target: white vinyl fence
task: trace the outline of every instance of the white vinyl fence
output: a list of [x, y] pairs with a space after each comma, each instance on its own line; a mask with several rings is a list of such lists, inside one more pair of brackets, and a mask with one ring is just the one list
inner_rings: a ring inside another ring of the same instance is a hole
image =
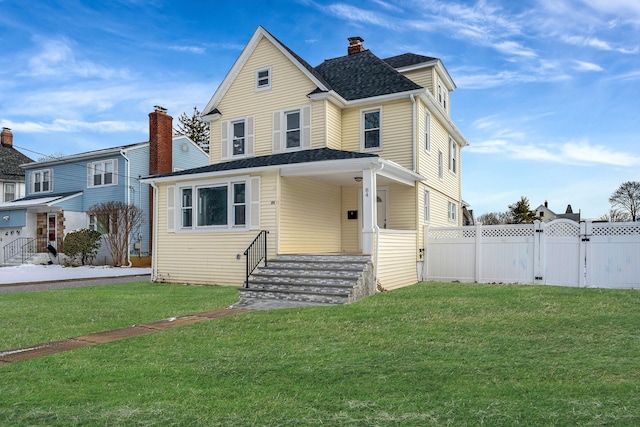
[[640, 222], [619, 223], [597, 222], [577, 222], [565, 219], [544, 223], [537, 221], [533, 224], [518, 225], [451, 227], [427, 228], [425, 234], [425, 259], [423, 276], [426, 280], [495, 283], [542, 284], [583, 287], [620, 288], [640, 288]]

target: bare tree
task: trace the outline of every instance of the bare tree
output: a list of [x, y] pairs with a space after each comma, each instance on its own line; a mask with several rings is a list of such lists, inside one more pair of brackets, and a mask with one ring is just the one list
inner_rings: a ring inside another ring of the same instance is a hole
[[104, 233], [108, 248], [113, 260], [114, 266], [122, 266], [127, 262], [129, 250], [129, 238], [132, 231], [141, 225], [143, 218], [143, 212], [141, 208], [135, 205], [117, 201], [110, 201], [101, 203], [95, 205], [88, 211], [89, 215], [95, 216], [99, 230]]
[[190, 117], [184, 113], [178, 118], [179, 122], [174, 129], [174, 135], [183, 135], [188, 137], [202, 148], [205, 152], [209, 152], [210, 129], [209, 124], [204, 122], [201, 117], [201, 112], [198, 111], [197, 107], [194, 107], [193, 115]]
[[481, 223], [484, 225], [500, 225], [509, 223], [509, 214], [505, 212], [491, 212], [480, 215], [477, 219], [477, 222]]
[[628, 214], [630, 221], [635, 221], [639, 219], [640, 209], [640, 182], [634, 181], [629, 181], [620, 185], [620, 187], [610, 196], [609, 201], [612, 206], [612, 211], [616, 209], [620, 210], [623, 214]]

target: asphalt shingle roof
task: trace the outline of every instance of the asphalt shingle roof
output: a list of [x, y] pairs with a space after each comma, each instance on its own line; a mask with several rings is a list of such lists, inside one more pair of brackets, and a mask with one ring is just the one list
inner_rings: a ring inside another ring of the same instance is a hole
[[439, 59], [437, 58], [410, 53], [409, 53], [394, 56], [382, 60], [391, 66], [396, 69], [412, 65], [414, 65], [432, 61]]
[[330, 85], [332, 89], [348, 101], [421, 89], [422, 87], [401, 74], [386, 62], [382, 60], [368, 50], [358, 53], [327, 60], [314, 68]]
[[170, 176], [178, 176], [245, 169], [292, 164], [315, 162], [323, 161], [340, 160], [363, 158], [377, 158], [379, 155], [368, 153], [362, 153], [330, 149], [331, 148], [319, 148], [321, 149], [306, 150], [242, 159], [219, 163], [197, 168], [180, 171], [164, 174], [154, 175], [153, 178], [158, 178]]
[[19, 165], [32, 162], [34, 161], [28, 157], [11, 146], [0, 144], [0, 180], [11, 181], [25, 181], [25, 172]]

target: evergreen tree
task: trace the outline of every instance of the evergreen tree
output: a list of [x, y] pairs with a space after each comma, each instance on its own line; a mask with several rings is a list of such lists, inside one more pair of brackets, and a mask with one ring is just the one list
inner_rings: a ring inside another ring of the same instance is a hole
[[534, 219], [538, 219], [535, 212], [530, 209], [528, 198], [522, 196], [520, 200], [508, 206], [508, 212], [510, 216], [510, 223], [515, 224], [528, 224], [533, 223]]
[[201, 117], [201, 112], [198, 111], [197, 107], [194, 107], [194, 112], [190, 118], [185, 112], [178, 118], [179, 122], [174, 129], [174, 136], [183, 135], [188, 137], [202, 148], [205, 152], [209, 153], [209, 145], [210, 131], [209, 124], [204, 122]]

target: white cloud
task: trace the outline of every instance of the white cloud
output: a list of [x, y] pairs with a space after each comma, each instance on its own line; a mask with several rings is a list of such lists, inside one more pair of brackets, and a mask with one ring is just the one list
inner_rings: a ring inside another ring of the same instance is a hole
[[496, 43], [492, 46], [500, 52], [509, 55], [532, 58], [537, 57], [537, 54], [531, 49], [523, 47], [521, 44], [513, 41], [505, 41]]
[[593, 71], [600, 72], [605, 70], [600, 66], [596, 64], [589, 62], [574, 60], [575, 66], [574, 65], [574, 70], [579, 71]]
[[29, 65], [28, 74], [34, 76], [41, 76], [48, 77], [55, 76], [65, 78], [72, 76], [88, 78], [112, 79], [113, 78], [128, 78], [129, 72], [125, 70], [119, 70], [98, 65], [90, 61], [76, 59], [74, 52], [69, 41], [65, 39], [59, 39], [57, 40], [46, 40], [42, 42], [41, 51], [29, 60]]
[[74, 120], [56, 119], [49, 123], [28, 121], [24, 122], [2, 121], [2, 125], [10, 128], [15, 131], [29, 133], [51, 133], [68, 132], [72, 133], [83, 132], [95, 132], [106, 133], [131, 131], [144, 132], [148, 130], [148, 122], [142, 122], [107, 121], [87, 122]]
[[560, 150], [563, 157], [571, 161], [575, 161], [594, 164], [595, 163], [626, 167], [636, 166], [640, 165], [640, 158], [625, 152], [615, 151], [607, 147], [600, 145], [590, 145], [588, 141], [581, 141], [579, 142], [568, 142], [561, 145]]
[[174, 46], [169, 46], [169, 49], [174, 50], [180, 52], [184, 52], [198, 54], [202, 54], [206, 52], [206, 49], [201, 47], [193, 46], [188, 46], [172, 45]]
[[398, 27], [392, 23], [397, 21], [388, 18], [381, 14], [346, 4], [333, 4], [325, 7], [325, 9], [337, 17], [350, 21], [376, 25], [384, 28], [393, 29]]

